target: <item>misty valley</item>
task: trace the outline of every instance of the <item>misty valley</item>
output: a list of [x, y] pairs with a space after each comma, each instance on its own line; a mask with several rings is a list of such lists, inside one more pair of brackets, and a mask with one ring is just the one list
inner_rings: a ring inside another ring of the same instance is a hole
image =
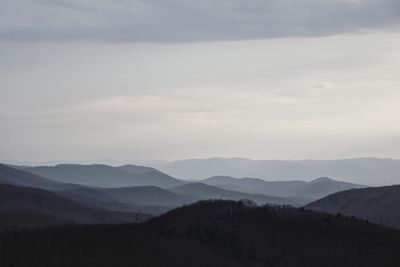
[[[392, 173], [386, 168], [385, 179], [392, 179], [400, 168], [400, 161], [385, 159], [356, 159], [331, 162], [324, 161], [314, 162], [305, 168], [304, 162], [269, 162], [253, 162], [247, 159], [248, 170], [243, 166], [235, 173], [238, 159], [220, 159], [190, 160], [190, 168], [187, 161], [173, 162], [159, 167], [132, 165], [113, 166], [102, 164], [62, 164], [47, 166], [29, 166], [10, 164], [0, 164], [0, 266], [233, 266], [399, 266], [400, 228], [400, 185], [368, 186], [369, 177], [363, 179], [361, 175], [374, 160], [375, 172], [390, 165]], [[309, 177], [308, 182], [301, 173], [294, 179], [265, 179], [273, 176], [278, 177], [279, 164], [287, 167], [282, 174], [293, 168], [297, 169], [299, 164], [309, 173], [334, 175], [341, 172], [342, 177], [353, 176], [358, 183], [327, 177]], [[263, 165], [258, 170], [260, 176], [239, 178], [254, 171], [254, 164]], [[181, 179], [184, 172], [188, 179]]]

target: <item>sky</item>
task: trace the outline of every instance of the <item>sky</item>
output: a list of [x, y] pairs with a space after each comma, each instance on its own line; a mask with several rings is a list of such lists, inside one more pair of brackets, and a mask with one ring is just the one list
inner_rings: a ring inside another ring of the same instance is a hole
[[38, 161], [112, 158], [122, 160], [169, 160], [212, 157], [244, 157], [256, 159], [330, 159], [360, 157], [400, 157], [400, 0], [207, 0], [201, 1], [179, 0], [0, 0], [2, 7], [0, 11], [0, 159], [34, 160]]

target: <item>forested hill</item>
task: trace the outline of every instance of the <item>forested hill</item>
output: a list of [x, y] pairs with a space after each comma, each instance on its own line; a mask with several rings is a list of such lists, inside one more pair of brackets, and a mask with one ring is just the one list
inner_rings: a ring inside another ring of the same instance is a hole
[[15, 233], [3, 233], [0, 237], [0, 262], [8, 266], [161, 266], [228, 266], [321, 267], [352, 267], [356, 266], [371, 267], [400, 267], [400, 255], [398, 251], [400, 244], [400, 232], [363, 221], [338, 215], [334, 216], [305, 210], [286, 207], [257, 206], [245, 201], [240, 202], [216, 200], [214, 201], [203, 201], [176, 209], [161, 216], [140, 224], [81, 226], [69, 226], [58, 228], [27, 230]]

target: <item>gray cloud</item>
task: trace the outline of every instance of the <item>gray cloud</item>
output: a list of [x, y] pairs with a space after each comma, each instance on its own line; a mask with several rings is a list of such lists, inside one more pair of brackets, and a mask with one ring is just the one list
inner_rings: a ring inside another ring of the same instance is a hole
[[400, 25], [400, 2], [396, 0], [255, 0], [207, 0], [199, 1], [177, 0], [61, 0], [19, 0], [3, 2], [0, 12], [0, 40], [22, 41], [27, 40], [49, 40], [53, 41], [74, 40], [96, 40], [114, 42], [175, 42], [248, 39], [301, 36], [322, 36], [342, 33], [375, 30], [397, 30]]
[[293, 38], [224, 42], [180, 43], [170, 44], [78, 42], [62, 43], [0, 42], [0, 158], [9, 158], [39, 160], [64, 159], [78, 160], [109, 157], [126, 160], [135, 159], [173, 159], [211, 156], [291, 159], [314, 158], [343, 158], [365, 156], [400, 157], [398, 141], [400, 134], [400, 75], [400, 37], [398, 33], [373, 33], [358, 35], [350, 34], [319, 38]]

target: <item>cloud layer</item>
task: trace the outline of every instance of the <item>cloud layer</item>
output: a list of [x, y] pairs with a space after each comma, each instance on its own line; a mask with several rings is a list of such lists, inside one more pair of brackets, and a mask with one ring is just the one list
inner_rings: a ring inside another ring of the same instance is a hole
[[38, 160], [67, 159], [76, 160], [112, 157], [118, 159], [173, 159], [213, 156], [292, 159], [313, 158], [337, 158], [365, 156], [400, 157], [400, 75], [400, 36], [396, 33], [375, 33], [359, 35], [352, 34], [319, 38], [291, 38], [243, 41], [165, 44], [111, 43], [0, 43], [0, 158], [12, 158]]
[[323, 36], [350, 32], [382, 30], [397, 30], [400, 25], [400, 2], [396, 0], [237, 0], [207, 0], [199, 1], [177, 0], [18, 0], [16, 1], [4, 1], [0, 10], [0, 40], [35, 40], [67, 41], [74, 40], [97, 40], [111, 42], [179, 42], [250, 39], [301, 36]]

